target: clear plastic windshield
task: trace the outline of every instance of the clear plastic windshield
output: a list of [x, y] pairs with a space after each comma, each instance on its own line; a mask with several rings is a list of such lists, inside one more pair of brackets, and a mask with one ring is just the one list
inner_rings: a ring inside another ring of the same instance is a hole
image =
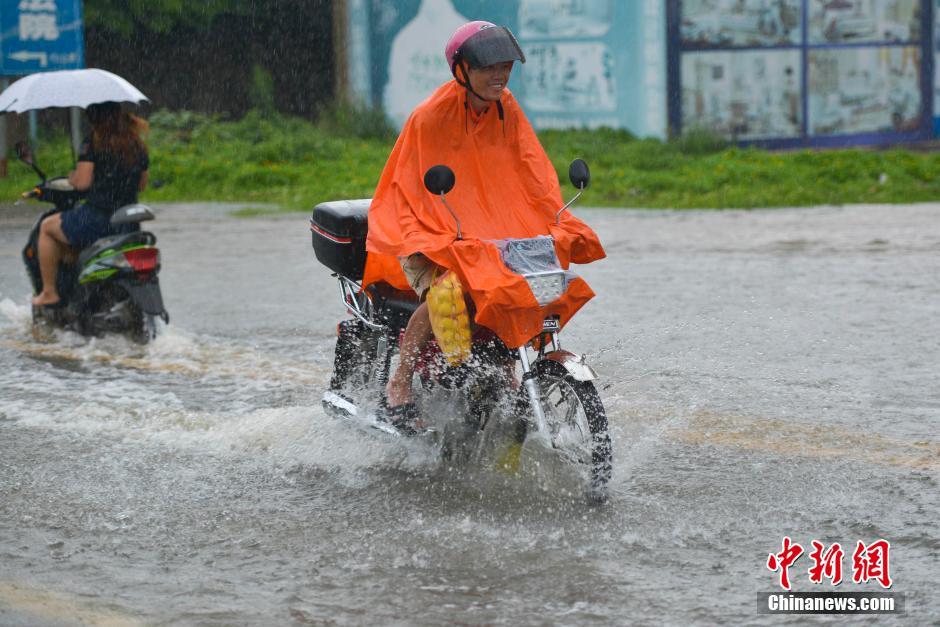
[[575, 274], [562, 269], [555, 251], [553, 239], [547, 235], [531, 238], [492, 240], [499, 249], [503, 263], [512, 271], [523, 276], [527, 281], [538, 303], [543, 306], [551, 303], [563, 295], [567, 288], [568, 281], [575, 277]]

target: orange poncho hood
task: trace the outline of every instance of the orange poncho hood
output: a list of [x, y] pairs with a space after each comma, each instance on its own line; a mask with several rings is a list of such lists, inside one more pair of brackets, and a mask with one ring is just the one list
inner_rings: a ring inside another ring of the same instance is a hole
[[[468, 105], [466, 90], [450, 80], [416, 108], [404, 126], [384, 169], [370, 206], [367, 245], [368, 254], [363, 285], [385, 281], [400, 289], [410, 289], [397, 258], [420, 252], [439, 265], [456, 272], [476, 306], [476, 322], [494, 331], [511, 348], [521, 346], [541, 331], [544, 317], [559, 314], [562, 325], [595, 294], [581, 278], [569, 282], [566, 294], [546, 307], [540, 307], [523, 278], [504, 267], [497, 247], [488, 240], [549, 235], [554, 238], [556, 252], [564, 269], [571, 263], [587, 263], [606, 256], [595, 232], [567, 211], [555, 225], [555, 215], [563, 204], [556, 172], [514, 97], [507, 88], [501, 99], [503, 119], [494, 105], [478, 117]], [[442, 202], [423, 187], [423, 176], [429, 167], [444, 164], [456, 174], [456, 184], [446, 199], [460, 219], [463, 239], [456, 241], [457, 225]]]

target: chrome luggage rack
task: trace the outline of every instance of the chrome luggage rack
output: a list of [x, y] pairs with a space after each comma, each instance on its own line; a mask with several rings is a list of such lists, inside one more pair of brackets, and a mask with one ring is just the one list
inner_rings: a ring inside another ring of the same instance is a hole
[[369, 328], [376, 331], [387, 331], [387, 326], [374, 322], [374, 308], [371, 300], [362, 288], [361, 284], [345, 276], [334, 273], [340, 284], [341, 296], [344, 306], [348, 312]]

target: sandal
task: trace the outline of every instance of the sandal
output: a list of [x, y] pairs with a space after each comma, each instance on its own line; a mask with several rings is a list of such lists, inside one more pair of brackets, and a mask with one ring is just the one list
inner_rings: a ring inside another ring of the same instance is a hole
[[58, 321], [65, 311], [67, 306], [62, 300], [61, 300], [54, 303], [38, 305], [32, 305], [32, 316], [34, 320], [38, 318], [43, 318], [47, 320]]
[[382, 419], [404, 435], [409, 436], [420, 435], [428, 430], [421, 422], [417, 406], [412, 401], [401, 405], [386, 408], [383, 414]]
[[53, 303], [49, 303], [37, 305], [32, 305], [33, 309], [38, 309], [49, 312], [63, 309], [67, 305], [61, 300], [60, 300]]

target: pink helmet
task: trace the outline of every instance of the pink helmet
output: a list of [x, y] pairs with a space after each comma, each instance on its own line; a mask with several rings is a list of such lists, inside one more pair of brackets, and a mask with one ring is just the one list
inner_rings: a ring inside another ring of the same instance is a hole
[[509, 29], [486, 21], [479, 20], [466, 23], [457, 29], [446, 44], [445, 56], [452, 73], [456, 78], [456, 66], [463, 60], [472, 68], [484, 67], [498, 63], [518, 60], [525, 64], [525, 57], [518, 43]]

